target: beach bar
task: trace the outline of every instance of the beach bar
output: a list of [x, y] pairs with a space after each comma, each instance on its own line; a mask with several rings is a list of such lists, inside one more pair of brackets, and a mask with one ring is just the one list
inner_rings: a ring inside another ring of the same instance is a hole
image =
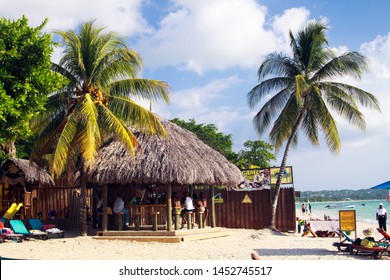
[[[223, 186], [236, 185], [241, 181], [242, 177], [240, 170], [223, 156], [198, 139], [196, 135], [168, 121], [161, 120], [168, 136], [165, 138], [136, 131], [134, 133], [141, 146], [134, 157], [129, 156], [122, 144], [117, 141], [112, 141], [103, 146], [100, 150], [89, 178], [90, 182], [98, 186], [103, 198], [103, 213], [102, 217], [103, 231], [107, 231], [107, 201], [108, 193], [117, 187], [117, 192], [131, 192], [137, 189], [149, 191], [154, 188], [159, 189], [162, 194], [164, 203], [158, 206], [161, 210], [153, 210], [153, 213], [159, 213], [157, 218], [159, 223], [166, 223], [166, 231], [173, 231], [172, 208], [172, 192], [177, 191], [179, 195], [190, 188], [197, 186], [209, 187], [210, 191], [211, 212], [210, 217], [211, 227], [215, 227], [214, 204], [214, 186]], [[132, 205], [131, 219], [138, 219], [134, 213], [138, 213], [150, 222], [152, 204], [138, 206], [141, 212], [136, 211], [136, 207]]]

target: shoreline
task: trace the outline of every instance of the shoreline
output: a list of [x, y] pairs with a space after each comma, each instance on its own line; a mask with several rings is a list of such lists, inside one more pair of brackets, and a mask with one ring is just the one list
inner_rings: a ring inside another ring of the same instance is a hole
[[[226, 237], [177, 243], [161, 243], [112, 240], [95, 240], [92, 236], [82, 237], [77, 236], [78, 232], [65, 232], [65, 238], [53, 238], [46, 241], [38, 240], [24, 241], [20, 243], [15, 243], [9, 240], [0, 245], [2, 258], [29, 260], [251, 260], [251, 253], [255, 253], [260, 256], [262, 260], [367, 260], [372, 258], [366, 256], [354, 255], [344, 252], [339, 252], [332, 244], [339, 241], [340, 237], [332, 237], [316, 238], [312, 236], [301, 237], [298, 233], [279, 233], [266, 229], [255, 230], [249, 229], [228, 229], [231, 235]], [[372, 225], [358, 222], [357, 227], [357, 237], [363, 237], [362, 231]], [[382, 235], [375, 230], [375, 240], [381, 239]], [[390, 259], [387, 255], [381, 259]]]

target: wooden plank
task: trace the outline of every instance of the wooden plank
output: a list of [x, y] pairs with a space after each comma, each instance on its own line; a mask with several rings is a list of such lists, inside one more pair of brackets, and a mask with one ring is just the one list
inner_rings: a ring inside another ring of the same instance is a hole
[[121, 240], [128, 241], [147, 242], [151, 242], [170, 243], [180, 243], [182, 240], [182, 238], [178, 236], [94, 236], [93, 239], [102, 240]]

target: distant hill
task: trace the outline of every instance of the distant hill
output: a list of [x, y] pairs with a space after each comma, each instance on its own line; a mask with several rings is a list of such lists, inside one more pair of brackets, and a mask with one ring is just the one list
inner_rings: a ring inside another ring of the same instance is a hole
[[360, 190], [334, 190], [312, 191], [300, 191], [300, 197], [296, 197], [297, 202], [301, 201], [304, 202], [308, 200], [308, 198], [311, 202], [332, 201], [357, 200], [367, 200], [386, 199], [388, 194], [389, 190], [381, 190], [364, 189]]

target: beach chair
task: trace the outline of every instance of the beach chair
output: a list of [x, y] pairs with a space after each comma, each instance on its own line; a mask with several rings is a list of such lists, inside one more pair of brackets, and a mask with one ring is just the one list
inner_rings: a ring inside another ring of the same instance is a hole
[[380, 232], [383, 236], [383, 238], [379, 241], [382, 242], [390, 242], [390, 235], [385, 231], [380, 228], [377, 228], [378, 232]]
[[364, 254], [372, 256], [375, 259], [380, 259], [383, 254], [386, 253], [390, 254], [390, 243], [382, 243], [374, 240], [372, 237], [374, 230], [370, 228], [371, 229], [364, 230], [363, 233], [367, 237], [363, 239], [357, 238], [350, 248], [350, 254]]
[[26, 227], [22, 221], [20, 220], [10, 220], [9, 222], [11, 227], [15, 234], [21, 234], [23, 235], [25, 239], [27, 239], [31, 237], [37, 238], [37, 237], [43, 240], [47, 240], [47, 233], [40, 230], [34, 230], [28, 231]]
[[[339, 253], [341, 251], [347, 252], [350, 252], [350, 249], [354, 242], [354, 240], [349, 237], [345, 232], [339, 229], [337, 231], [341, 237], [345, 238], [344, 239], [338, 242], [334, 242], [333, 245], [334, 246], [338, 249]], [[343, 248], [345, 249], [342, 249]]]
[[64, 231], [57, 228], [56, 227], [55, 225], [49, 224], [51, 225], [46, 225], [42, 224], [41, 220], [36, 218], [30, 218], [28, 222], [32, 230], [41, 230], [44, 232], [46, 232], [48, 237], [54, 236], [58, 236], [60, 238], [64, 238]]
[[372, 248], [365, 247], [361, 245], [352, 244], [352, 246], [350, 246], [350, 254], [356, 254], [354, 255], [362, 254], [371, 256], [375, 259], [380, 259], [384, 253], [390, 254], [390, 252], [389, 248], [390, 244], [383, 244], [377, 243], [376, 246], [370, 247]]
[[11, 239], [19, 243], [23, 241], [23, 237], [25, 237], [21, 234], [15, 234], [10, 232], [10, 229], [6, 228], [5, 227], [1, 219], [0, 222], [0, 231], [1, 231], [0, 235], [0, 239], [1, 243], [5, 241], [7, 239]]

